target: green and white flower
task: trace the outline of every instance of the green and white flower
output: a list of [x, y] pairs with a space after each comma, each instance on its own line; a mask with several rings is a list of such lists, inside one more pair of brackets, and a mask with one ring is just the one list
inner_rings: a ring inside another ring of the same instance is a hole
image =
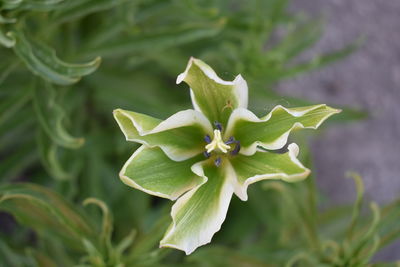
[[269, 151], [280, 149], [284, 147], [292, 130], [306, 128], [316, 129], [323, 121], [340, 110], [331, 108], [323, 104], [298, 108], [287, 108], [277, 105], [266, 117], [259, 118], [247, 109], [248, 89], [246, 81], [239, 75], [232, 81], [225, 81], [218, 77], [211, 67], [197, 59], [191, 58], [186, 69], [177, 79], [178, 84], [183, 81], [189, 85], [194, 109], [180, 111], [163, 121], [146, 115], [120, 109], [114, 110], [114, 116], [127, 140], [143, 144], [124, 165], [120, 173], [120, 178], [125, 184], [153, 195], [176, 201], [171, 210], [172, 222], [160, 243], [160, 247], [170, 247], [182, 250], [189, 254], [202, 245], [209, 243], [214, 235], [220, 228], [226, 216], [228, 207], [233, 193], [243, 201], [247, 200], [247, 186], [260, 180], [279, 179], [289, 182], [299, 181], [307, 177], [310, 171], [301, 164], [297, 158], [299, 147], [295, 144], [289, 144], [287, 153], [274, 153]]

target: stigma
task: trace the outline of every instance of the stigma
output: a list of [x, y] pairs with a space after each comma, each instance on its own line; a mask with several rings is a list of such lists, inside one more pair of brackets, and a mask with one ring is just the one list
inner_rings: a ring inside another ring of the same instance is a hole
[[231, 148], [228, 144], [224, 143], [221, 136], [221, 132], [219, 129], [215, 129], [214, 132], [214, 136], [212, 141], [208, 144], [205, 147], [207, 153], [211, 153], [213, 150], [217, 150], [223, 153], [227, 153]]

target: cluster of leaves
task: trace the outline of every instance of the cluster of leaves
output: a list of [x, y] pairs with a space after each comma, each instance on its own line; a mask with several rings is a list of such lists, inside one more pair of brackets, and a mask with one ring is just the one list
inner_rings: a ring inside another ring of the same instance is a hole
[[186, 257], [180, 252], [169, 249], [157, 249], [158, 242], [169, 223], [165, 211], [159, 210], [158, 219], [145, 231], [140, 233], [135, 229], [112, 241], [113, 225], [113, 215], [105, 203], [95, 198], [87, 198], [82, 205], [94, 204], [101, 209], [103, 219], [96, 221], [85, 214], [80, 206], [73, 204], [47, 188], [29, 183], [6, 185], [0, 186], [0, 203], [2, 209], [11, 213], [23, 224], [35, 230], [39, 238], [34, 246], [25, 249], [24, 253], [14, 250], [4, 241], [0, 241], [0, 255], [6, 266], [174, 266], [227, 266], [390, 266], [396, 266], [395, 264], [385, 263], [370, 264], [373, 255], [400, 236], [398, 221], [400, 215], [399, 202], [395, 202], [382, 209], [375, 203], [370, 204], [371, 214], [362, 212], [364, 191], [361, 177], [352, 173], [348, 175], [355, 180], [357, 191], [357, 199], [353, 207], [337, 207], [321, 212], [317, 211], [317, 195], [313, 177], [303, 184], [290, 184], [282, 182], [269, 181], [253, 191], [247, 208], [240, 202], [235, 203], [235, 210], [229, 215], [225, 228], [217, 237], [217, 241]]
[[[341, 49], [303, 61], [296, 60], [299, 55], [317, 42], [321, 34], [321, 24], [317, 21], [287, 13], [287, 0], [220, 1], [170, 0], [0, 0], [0, 209], [12, 214], [19, 224], [3, 212], [0, 216], [0, 254], [0, 265], [13, 266], [112, 266], [153, 265], [162, 262], [182, 262], [182, 255], [177, 252], [157, 249], [157, 244], [169, 221], [165, 202], [158, 202], [143, 193], [130, 190], [119, 182], [117, 174], [123, 162], [136, 147], [125, 143], [110, 113], [117, 107], [135, 110], [162, 118], [189, 106], [187, 92], [174, 85], [175, 76], [181, 72], [190, 56], [201, 58], [219, 70], [230, 70], [222, 78], [229, 79], [240, 73], [249, 81], [250, 97], [257, 100], [253, 110], [261, 111], [280, 98], [270, 87], [276, 82], [320, 67], [345, 56], [356, 48], [357, 42]], [[236, 202], [227, 229], [217, 237], [217, 245], [203, 249], [184, 261], [205, 265], [224, 260], [227, 253], [232, 253], [224, 245], [236, 249], [239, 256], [231, 261], [247, 263], [284, 262], [306, 241], [299, 237], [298, 242], [282, 243], [277, 233], [293, 233], [294, 219], [276, 219], [282, 202], [276, 203], [278, 198], [258, 188], [253, 194], [250, 210]], [[332, 258], [344, 261], [349, 254], [349, 238]], [[345, 108], [340, 120], [349, 120], [361, 118], [364, 113]], [[101, 214], [92, 209], [81, 210], [82, 201], [87, 204], [96, 204], [103, 212], [103, 223], [100, 227]], [[314, 244], [303, 255], [317, 255], [323, 263], [321, 247]], [[301, 198], [302, 190], [290, 186], [292, 203], [299, 203], [295, 197]], [[293, 106], [308, 104], [306, 100], [288, 99]], [[359, 255], [363, 255], [366, 242], [360, 240]], [[285, 216], [292, 216], [292, 209], [284, 207]], [[239, 216], [239, 211], [250, 212], [249, 216]], [[370, 236], [376, 236], [376, 226]], [[310, 222], [313, 227], [321, 222]], [[272, 203], [261, 206], [256, 203]], [[314, 213], [306, 221], [313, 220]]]

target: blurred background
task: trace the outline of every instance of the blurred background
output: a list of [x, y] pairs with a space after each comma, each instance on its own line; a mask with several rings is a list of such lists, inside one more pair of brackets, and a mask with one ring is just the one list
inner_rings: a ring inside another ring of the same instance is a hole
[[[399, 144], [400, 58], [400, 2], [395, 0], [329, 0], [251, 0], [247, 1], [219, 0], [45, 0], [0, 0], [0, 266], [285, 266], [364, 266], [371, 262], [376, 266], [394, 266], [400, 252], [398, 220], [400, 216]], [[187, 257], [172, 249], [158, 250], [158, 243], [170, 221], [169, 212], [172, 203], [126, 187], [118, 180], [118, 173], [124, 162], [138, 146], [125, 141], [112, 116], [112, 109], [119, 108], [132, 110], [163, 119], [180, 110], [191, 107], [187, 86], [175, 84], [176, 76], [183, 71], [190, 56], [205, 60], [223, 79], [231, 80], [240, 72], [249, 83], [249, 108], [261, 117], [278, 104], [291, 107], [325, 103], [344, 110], [341, 114], [333, 117], [318, 131], [306, 131], [295, 134], [293, 140], [300, 144], [302, 161], [313, 170], [313, 176], [301, 183], [291, 184], [276, 182], [259, 183], [249, 190], [249, 202], [233, 200], [226, 221], [211, 243]]]
[[[280, 83], [277, 90], [285, 94], [313, 100], [317, 102], [327, 102], [359, 107], [368, 111], [368, 119], [336, 129], [332, 129], [321, 138], [313, 142], [312, 148], [319, 185], [323, 193], [330, 196], [331, 203], [347, 203], [354, 198], [352, 182], [347, 179], [338, 179], [345, 171], [354, 170], [361, 174], [364, 180], [368, 197], [382, 203], [390, 202], [400, 196], [400, 144], [398, 140], [400, 136], [400, 64], [400, 32], [396, 29], [400, 28], [400, 1], [377, 1], [335, 0], [329, 1], [299, 0], [293, 2], [291, 6], [292, 10], [304, 12], [318, 16], [322, 14], [326, 22], [325, 33], [312, 51], [322, 52], [337, 48], [361, 35], [366, 37], [365, 42], [358, 51], [341, 62], [305, 76]], [[400, 242], [397, 242], [380, 255], [384, 257], [395, 257], [400, 254]]]
[[355, 170], [363, 176], [369, 197], [380, 202], [387, 202], [399, 197], [400, 193], [400, 154], [400, 143], [398, 139], [400, 135], [400, 109], [398, 105], [400, 97], [400, 33], [397, 29], [400, 25], [400, 1], [343, 1], [339, 0], [325, 1], [300, 0], [292, 2], [291, 9], [316, 16], [323, 14], [326, 22], [325, 33], [316, 46], [309, 51], [322, 52], [340, 47], [354, 39], [355, 36], [365, 36], [365, 40], [360, 49], [344, 60], [326, 68], [287, 82], [280, 83], [276, 90], [285, 94], [310, 99], [317, 102], [327, 102], [338, 105], [344, 105], [358, 107], [367, 111], [369, 115], [367, 119], [353, 124], [338, 128], [332, 129], [323, 137], [313, 143], [312, 149], [322, 190], [336, 202], [348, 202], [353, 196], [351, 181], [337, 178], [348, 170]]

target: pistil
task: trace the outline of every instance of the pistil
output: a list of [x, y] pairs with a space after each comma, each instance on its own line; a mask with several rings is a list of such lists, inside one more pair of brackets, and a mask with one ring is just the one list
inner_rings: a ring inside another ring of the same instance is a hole
[[213, 140], [209, 144], [205, 146], [207, 153], [211, 153], [212, 151], [217, 149], [223, 153], [227, 153], [228, 151], [231, 147], [223, 142], [220, 130], [216, 129], [215, 131], [214, 129], [214, 135]]

